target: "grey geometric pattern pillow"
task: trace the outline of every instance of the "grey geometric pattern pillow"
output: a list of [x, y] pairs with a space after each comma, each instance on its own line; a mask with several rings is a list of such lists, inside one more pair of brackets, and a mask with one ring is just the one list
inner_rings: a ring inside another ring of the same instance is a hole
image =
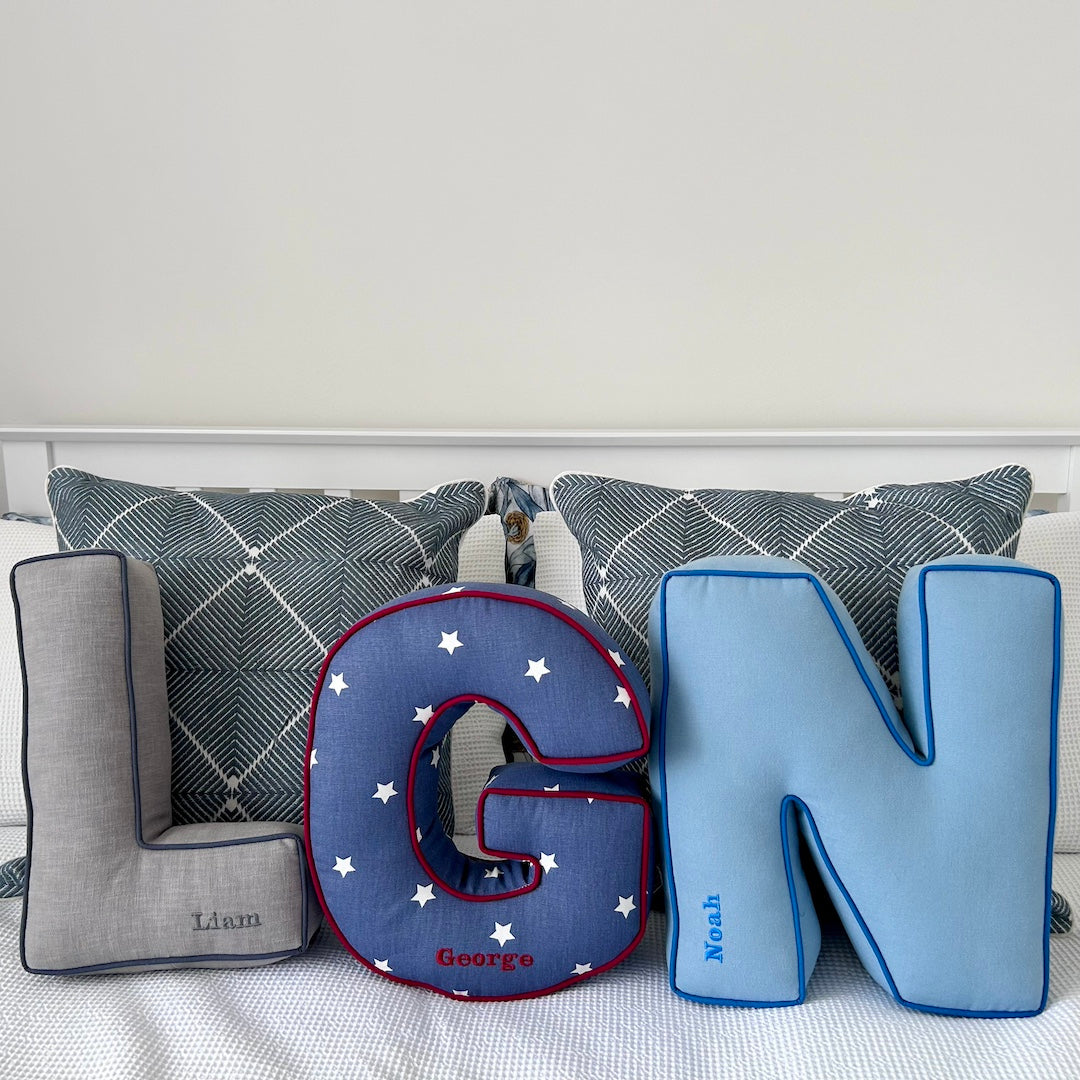
[[590, 613], [622, 646], [647, 679], [649, 671], [647, 629], [649, 606], [664, 572], [704, 556], [760, 554], [797, 559], [819, 574], [838, 593], [898, 703], [900, 694], [895, 618], [900, 588], [908, 568], [950, 554], [990, 554], [1013, 557], [1032, 484], [1030, 472], [1022, 465], [1009, 465], [963, 480], [913, 485], [881, 485], [838, 501], [779, 491], [709, 489], [675, 490], [580, 473], [563, 473], [552, 482], [552, 498], [581, 547], [583, 588]]
[[22, 856], [4, 863], [0, 864], [0, 899], [14, 898], [22, 895], [25, 873], [26, 856]]
[[451, 482], [406, 503], [289, 493], [185, 493], [106, 479], [68, 468], [53, 469], [47, 487], [62, 549], [109, 547], [154, 565], [159, 580], [165, 624], [165, 652], [172, 747], [172, 799], [175, 824], [241, 820], [301, 821], [303, 770], [310, 699], [325, 653], [346, 630], [374, 608], [415, 589], [455, 581], [460, 535], [484, 513], [486, 487], [478, 481]]

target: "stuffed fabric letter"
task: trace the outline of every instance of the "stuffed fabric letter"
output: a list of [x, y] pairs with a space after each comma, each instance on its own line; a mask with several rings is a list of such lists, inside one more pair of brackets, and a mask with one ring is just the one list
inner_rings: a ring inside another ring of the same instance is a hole
[[[580, 613], [533, 589], [475, 583], [416, 592], [371, 614], [350, 630], [329, 653], [316, 690], [310, 727], [306, 823], [311, 871], [330, 925], [355, 958], [387, 979], [423, 986], [453, 998], [486, 999], [532, 997], [593, 976], [627, 957], [644, 933], [652, 866], [649, 804], [626, 777], [609, 771], [648, 750], [648, 697], [641, 677], [603, 630]], [[539, 763], [506, 765], [494, 771], [478, 802], [478, 842], [487, 860], [463, 856], [443, 831], [436, 812], [436, 781], [441, 742], [453, 723], [477, 700], [503, 713]]]
[[865, 968], [901, 1004], [928, 1011], [988, 1017], [1033, 1015], [1045, 1007], [1048, 981], [1048, 923], [1055, 798], [1056, 710], [1059, 684], [1060, 604], [1057, 579], [1011, 560], [988, 556], [950, 557], [909, 570], [901, 595], [898, 622], [904, 716], [901, 720], [847, 613], [830, 589], [800, 563], [782, 559], [743, 557], [705, 559], [665, 574], [654, 603], [650, 636], [655, 700], [653, 783], [661, 801], [660, 829], [673, 910], [669, 923], [669, 977], [676, 994], [708, 1003], [763, 1006], [801, 1003], [819, 950], [820, 931], [799, 859], [800, 833]]
[[321, 920], [309, 886], [300, 829], [288, 823], [255, 821], [173, 825], [169, 795], [171, 763], [161, 604], [154, 568], [115, 551], [91, 550], [29, 559], [14, 566], [12, 580], [25, 690], [24, 762], [29, 828], [21, 949], [24, 968], [39, 974], [74, 974], [199, 966], [219, 967], [263, 964], [305, 951]]

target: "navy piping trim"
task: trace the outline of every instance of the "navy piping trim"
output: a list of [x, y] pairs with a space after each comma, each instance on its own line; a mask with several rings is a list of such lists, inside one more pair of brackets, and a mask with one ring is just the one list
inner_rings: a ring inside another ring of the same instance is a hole
[[[113, 549], [82, 549], [34, 557], [21, 562], [12, 568], [9, 580], [14, 603], [17, 635], [23, 684], [23, 754], [22, 769], [27, 808], [27, 852], [22, 916], [20, 930], [20, 959], [25, 971], [37, 974], [76, 974], [140, 966], [162, 966], [214, 961], [247, 960], [253, 961], [279, 959], [306, 952], [309, 947], [308, 920], [309, 894], [306, 858], [300, 837], [292, 832], [201, 843], [177, 844], [157, 844], [145, 841], [142, 826], [142, 812], [139, 783], [137, 731], [133, 675], [131, 619], [127, 556]], [[22, 566], [32, 563], [87, 556], [114, 556], [119, 561], [124, 619], [125, 676], [129, 711], [129, 725], [132, 759], [132, 779], [135, 815], [135, 839], [138, 847], [150, 851], [195, 850], [267, 842], [280, 839], [292, 841], [296, 848], [299, 870], [299, 883], [302, 900], [301, 944], [298, 948], [262, 954], [238, 953], [136, 959], [74, 968], [48, 969], [31, 968], [27, 963], [25, 953], [25, 935], [31, 883], [31, 854], [33, 815], [27, 764], [27, 750], [29, 699], [20, 608], [16, 587], [16, 571]]]
[[[1050, 789], [1043, 943], [1043, 988], [1039, 1007], [1029, 1011], [983, 1011], [952, 1009], [909, 1001], [901, 997], [882, 955], [863, 918], [836, 871], [823, 844], [812, 814], [799, 797], [788, 794], [781, 803], [781, 834], [798, 957], [799, 997], [793, 1001], [748, 1001], [697, 996], [681, 991], [675, 984], [679, 924], [677, 895], [671, 865], [666, 786], [666, 717], [669, 683], [666, 601], [667, 580], [677, 576], [712, 576], [777, 578], [805, 578], [814, 584], [865, 683], [867, 678], [847, 636], [823, 589], [812, 574], [753, 571], [679, 570], [665, 573], [660, 586], [661, 659], [663, 675], [660, 708], [654, 733], [661, 790], [660, 823], [665, 835], [664, 867], [665, 878], [672, 897], [670, 915], [672, 926], [668, 965], [670, 988], [679, 996], [701, 1003], [765, 1007], [775, 1007], [802, 1003], [806, 990], [805, 962], [791, 854], [786, 811], [790, 804], [800, 809], [813, 834], [819, 854], [855, 918], [881, 967], [895, 1001], [915, 1010], [938, 1014], [983, 1018], [1016, 1018], [1037, 1015], [1045, 1008], [1049, 987], [1049, 942], [1053, 840], [1056, 806], [1057, 734], [1061, 665], [1061, 606], [1060, 585], [1054, 575], [1022, 566], [996, 566], [966, 564], [924, 565], [920, 570], [919, 597], [923, 663], [924, 697], [929, 754], [925, 759], [915, 756], [901, 740], [900, 745], [917, 765], [930, 765], [933, 760], [933, 728], [929, 674], [928, 620], [926, 611], [925, 578], [929, 572], [965, 571], [1024, 574], [1048, 579], [1054, 590], [1054, 652], [1051, 684]], [[879, 712], [883, 712], [881, 702], [870, 688]], [[890, 730], [896, 739], [897, 733], [890, 722]]]

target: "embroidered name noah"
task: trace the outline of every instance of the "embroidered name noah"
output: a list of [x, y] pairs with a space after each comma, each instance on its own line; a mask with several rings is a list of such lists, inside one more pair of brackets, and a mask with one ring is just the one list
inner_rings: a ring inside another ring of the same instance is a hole
[[201, 912], [192, 913], [193, 931], [236, 930], [257, 927], [261, 925], [258, 913], [226, 914], [219, 916], [218, 912], [214, 911], [208, 914]]

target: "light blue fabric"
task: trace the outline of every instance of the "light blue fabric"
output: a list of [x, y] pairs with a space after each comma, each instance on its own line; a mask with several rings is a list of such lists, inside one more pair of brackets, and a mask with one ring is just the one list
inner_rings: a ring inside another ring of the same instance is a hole
[[714, 1003], [776, 1005], [802, 1002], [821, 938], [799, 859], [800, 830], [865, 967], [899, 1002], [921, 1009], [983, 1016], [1030, 1015], [1044, 1008], [1047, 993], [1050, 853], [1052, 846], [1060, 627], [1059, 589], [1054, 577], [1000, 557], [949, 557], [909, 571], [901, 597], [898, 622], [906, 728], [841, 603], [806, 567], [788, 560], [749, 557], [705, 559], [664, 575], [652, 612], [651, 636], [654, 696], [654, 791], [660, 793], [660, 829], [674, 911], [669, 923], [670, 985], [683, 996]]

